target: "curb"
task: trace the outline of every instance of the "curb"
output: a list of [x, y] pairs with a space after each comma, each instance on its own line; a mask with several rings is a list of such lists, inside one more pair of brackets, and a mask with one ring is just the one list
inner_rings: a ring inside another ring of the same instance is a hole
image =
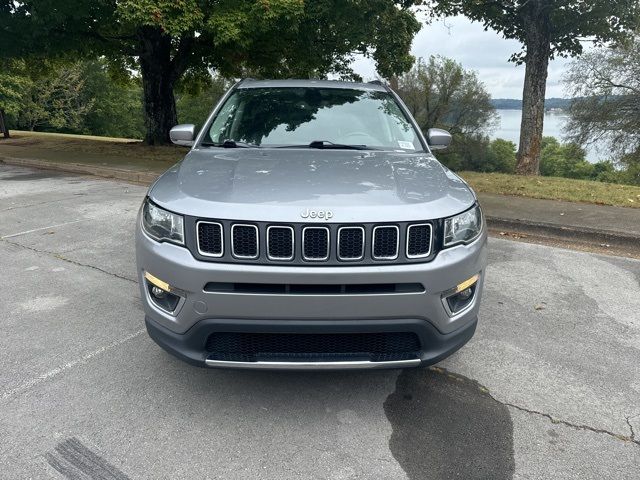
[[92, 175], [105, 178], [115, 179], [127, 182], [145, 185], [149, 185], [155, 181], [160, 174], [149, 172], [138, 172], [129, 170], [110, 167], [105, 167], [76, 163], [59, 163], [27, 158], [19, 158], [0, 155], [0, 162], [10, 165], [29, 167], [48, 170]]
[[536, 222], [520, 219], [508, 219], [487, 215], [486, 218], [489, 229], [494, 230], [522, 233], [534, 236], [544, 237], [575, 242], [584, 242], [593, 244], [629, 248], [636, 250], [640, 249], [640, 237], [638, 236], [615, 231], [597, 229], [589, 227], [573, 226], [564, 226], [555, 224], [540, 222]]
[[[520, 233], [541, 237], [577, 242], [584, 242], [593, 244], [613, 246], [640, 250], [640, 237], [616, 231], [596, 229], [588, 227], [570, 226], [539, 222], [534, 222], [522, 219], [504, 218], [486, 215], [487, 224], [490, 230]], [[148, 172], [140, 172], [110, 167], [98, 167], [86, 164], [72, 163], [63, 164], [34, 159], [10, 157], [0, 155], [0, 162], [10, 165], [22, 166], [50, 170], [91, 175], [144, 185], [149, 185], [157, 179], [159, 174]]]

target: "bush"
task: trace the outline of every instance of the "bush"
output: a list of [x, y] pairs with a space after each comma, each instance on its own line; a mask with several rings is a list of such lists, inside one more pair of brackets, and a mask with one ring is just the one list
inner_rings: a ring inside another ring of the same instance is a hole
[[515, 168], [516, 156], [516, 147], [514, 143], [503, 139], [497, 139], [490, 141], [487, 136], [479, 135], [475, 136], [459, 134], [454, 134], [451, 147], [447, 150], [438, 153], [438, 159], [454, 171], [467, 171], [513, 173]]
[[540, 166], [540, 173], [544, 176], [551, 176], [580, 179], [594, 179], [594, 165], [586, 161], [586, 153], [580, 146], [574, 143], [561, 144], [555, 137], [543, 137]]

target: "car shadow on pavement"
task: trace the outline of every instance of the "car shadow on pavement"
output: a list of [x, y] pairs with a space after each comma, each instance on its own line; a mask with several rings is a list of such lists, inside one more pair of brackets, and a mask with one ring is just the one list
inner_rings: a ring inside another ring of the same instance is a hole
[[425, 479], [511, 479], [515, 470], [513, 444], [513, 425], [508, 408], [491, 397], [486, 389], [475, 381], [437, 367], [404, 370], [398, 377], [395, 390], [384, 403], [385, 412], [393, 428], [390, 444], [391, 452], [407, 474], [410, 480]]

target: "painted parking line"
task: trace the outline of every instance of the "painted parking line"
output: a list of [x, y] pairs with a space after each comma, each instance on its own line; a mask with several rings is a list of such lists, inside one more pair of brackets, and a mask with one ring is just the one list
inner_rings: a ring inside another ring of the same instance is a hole
[[99, 348], [82, 356], [68, 362], [34, 378], [12, 389], [3, 392], [0, 396], [0, 400], [4, 400], [28, 390], [41, 383], [47, 380], [57, 376], [70, 369], [97, 356], [123, 344], [128, 341], [144, 333], [146, 329], [141, 329], [109, 344]]
[[40, 231], [59, 227], [78, 223], [91, 220], [93, 220], [89, 218], [83, 219], [66, 222], [38, 228], [7, 235], [0, 237], [0, 239], [7, 239]]

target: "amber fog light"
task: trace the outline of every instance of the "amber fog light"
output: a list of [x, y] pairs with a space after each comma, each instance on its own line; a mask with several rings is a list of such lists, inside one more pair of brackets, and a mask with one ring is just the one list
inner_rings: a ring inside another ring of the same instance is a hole
[[454, 315], [463, 311], [471, 305], [474, 299], [479, 278], [479, 274], [477, 274], [453, 288], [443, 293], [443, 298], [445, 307], [450, 315]]
[[156, 277], [147, 272], [145, 272], [146, 285], [150, 300], [159, 308], [169, 313], [175, 312], [181, 297], [178, 290]]

